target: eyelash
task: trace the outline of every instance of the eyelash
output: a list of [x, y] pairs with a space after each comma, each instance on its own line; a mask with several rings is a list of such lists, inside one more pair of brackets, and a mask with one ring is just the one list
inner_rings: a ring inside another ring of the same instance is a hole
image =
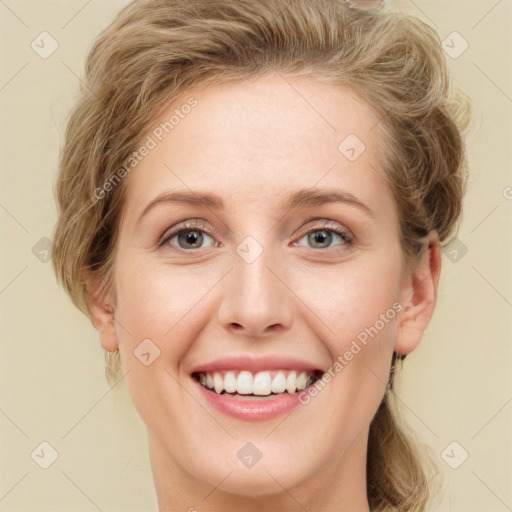
[[[210, 227], [200, 220], [192, 220], [176, 226], [169, 231], [166, 231], [157, 245], [161, 247], [168, 242], [174, 237], [184, 232], [197, 231], [205, 233], [213, 238], [217, 233], [216, 229]], [[351, 245], [353, 244], [353, 239], [347, 230], [336, 225], [326, 222], [325, 225], [312, 228], [302, 234], [300, 238], [308, 235], [311, 233], [325, 231], [339, 235], [344, 240], [344, 244]], [[193, 252], [195, 249], [187, 250], [179, 248], [177, 249], [187, 252]]]
[[181, 234], [182, 232], [195, 231], [199, 231], [207, 234], [213, 237], [217, 234], [217, 230], [208, 226], [200, 220], [194, 220], [190, 221], [187, 221], [174, 227], [169, 231], [166, 231], [162, 237], [161, 241], [158, 244], [159, 247], [162, 246], [168, 242], [175, 236]]

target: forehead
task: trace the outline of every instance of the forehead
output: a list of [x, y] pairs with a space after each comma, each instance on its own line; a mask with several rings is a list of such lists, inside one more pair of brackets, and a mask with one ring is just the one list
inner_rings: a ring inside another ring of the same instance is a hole
[[191, 88], [170, 103], [155, 122], [153, 128], [143, 137], [143, 141], [152, 140], [152, 148], [129, 175], [127, 200], [135, 213], [164, 190], [208, 190], [225, 197], [227, 203], [238, 204], [257, 203], [263, 206], [278, 205], [285, 192], [310, 187], [319, 188], [333, 186], [341, 187], [370, 201], [389, 202], [389, 194], [383, 194], [385, 188], [380, 161], [382, 149], [376, 117], [369, 106], [350, 89], [338, 85], [322, 83], [309, 78], [291, 78], [275, 74], [246, 81], [204, 85]]

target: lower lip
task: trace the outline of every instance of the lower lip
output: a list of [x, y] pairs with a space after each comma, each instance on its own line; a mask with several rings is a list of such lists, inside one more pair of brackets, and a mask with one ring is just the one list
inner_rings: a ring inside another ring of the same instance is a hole
[[225, 414], [246, 421], [260, 421], [272, 419], [288, 412], [299, 405], [298, 393], [292, 394], [285, 393], [278, 395], [273, 398], [246, 400], [239, 398], [235, 398], [229, 395], [221, 395], [207, 389], [197, 381], [195, 381], [207, 401], [212, 407]]

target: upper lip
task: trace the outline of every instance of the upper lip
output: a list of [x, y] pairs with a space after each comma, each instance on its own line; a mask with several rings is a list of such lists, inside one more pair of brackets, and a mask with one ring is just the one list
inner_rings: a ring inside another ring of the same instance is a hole
[[192, 369], [191, 373], [204, 373], [208, 372], [236, 370], [241, 371], [245, 370], [255, 372], [269, 370], [291, 370], [317, 372], [322, 370], [310, 363], [310, 362], [286, 356], [279, 356], [275, 355], [261, 356], [238, 355], [217, 359], [207, 363], [197, 365]]

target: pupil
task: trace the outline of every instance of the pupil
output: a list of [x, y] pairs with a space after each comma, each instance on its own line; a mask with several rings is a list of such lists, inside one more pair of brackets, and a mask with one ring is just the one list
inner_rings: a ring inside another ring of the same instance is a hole
[[201, 238], [197, 231], [190, 231], [186, 233], [184, 235], [185, 245], [189, 244], [193, 246], [197, 245], [198, 241], [198, 239], [200, 244]]
[[327, 231], [321, 231], [313, 234], [313, 243], [316, 244], [324, 244], [327, 242], [325, 241], [330, 241], [330, 236], [332, 236], [327, 233]]

